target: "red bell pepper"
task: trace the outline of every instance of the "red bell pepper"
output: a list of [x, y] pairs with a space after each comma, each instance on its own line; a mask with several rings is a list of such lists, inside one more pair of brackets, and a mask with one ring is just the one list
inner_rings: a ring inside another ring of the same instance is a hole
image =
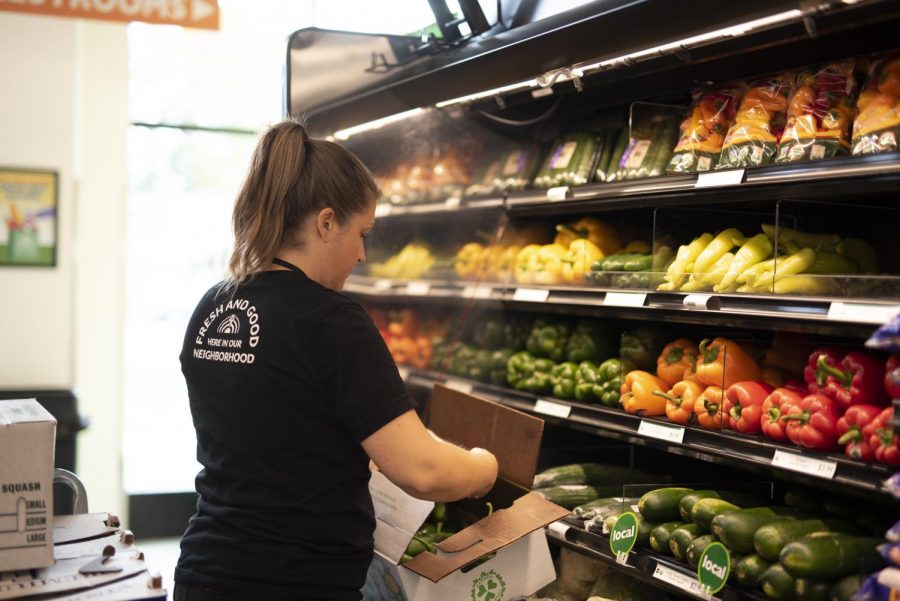
[[825, 347], [814, 350], [808, 359], [808, 363], [804, 370], [804, 379], [810, 394], [815, 394], [821, 392], [825, 388], [827, 381], [827, 374], [819, 366], [820, 357], [824, 357], [825, 364], [832, 367], [837, 367], [844, 356], [843, 352], [835, 348]]
[[803, 397], [796, 392], [787, 388], [777, 388], [770, 393], [763, 402], [760, 423], [762, 433], [775, 440], [782, 441], [788, 441], [785, 424], [782, 423], [781, 418], [788, 410], [790, 406], [800, 403]]
[[900, 398], [900, 355], [894, 354], [889, 357], [885, 366], [885, 378], [884, 382], [886, 391], [890, 399], [896, 399]]
[[884, 389], [885, 366], [883, 362], [870, 355], [857, 351], [847, 353], [841, 361], [839, 367], [829, 366], [825, 358], [819, 357], [818, 364], [821, 370], [827, 374], [827, 383], [822, 393], [836, 401], [841, 408], [845, 409], [853, 405], [864, 404], [884, 405], [887, 399]]
[[900, 439], [893, 430], [892, 420], [894, 411], [892, 407], [887, 407], [864, 429], [869, 437], [869, 443], [875, 456], [876, 461], [892, 466], [900, 466]]
[[758, 433], [761, 429], [760, 419], [762, 415], [762, 404], [775, 388], [767, 382], [749, 381], [735, 383], [726, 390], [724, 411], [728, 417], [730, 427], [734, 430], [744, 433]]
[[845, 446], [845, 453], [848, 457], [865, 461], [874, 461], [874, 453], [868, 441], [869, 436], [864, 433], [865, 429], [882, 411], [883, 407], [872, 405], [856, 405], [847, 409], [844, 415], [837, 421], [837, 428], [839, 437], [838, 444]]
[[833, 450], [837, 447], [838, 436], [837, 423], [840, 414], [837, 403], [829, 397], [822, 394], [812, 394], [805, 397], [797, 404], [790, 405], [785, 415], [782, 415], [781, 420], [785, 425], [787, 436], [797, 446], [823, 452]]

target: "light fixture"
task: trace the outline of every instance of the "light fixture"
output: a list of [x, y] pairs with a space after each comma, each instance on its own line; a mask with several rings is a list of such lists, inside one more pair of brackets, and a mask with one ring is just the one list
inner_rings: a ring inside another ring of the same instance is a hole
[[417, 108], [399, 113], [334, 132], [333, 137], [338, 140], [347, 140], [352, 136], [364, 132], [380, 128], [386, 125], [404, 120], [418, 115], [424, 113], [426, 109], [422, 108]]

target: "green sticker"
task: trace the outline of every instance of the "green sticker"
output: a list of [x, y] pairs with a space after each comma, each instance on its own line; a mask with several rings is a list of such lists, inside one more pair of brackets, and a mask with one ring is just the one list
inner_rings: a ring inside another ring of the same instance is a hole
[[610, 533], [610, 550], [617, 556], [629, 553], [633, 547], [638, 537], [638, 517], [632, 512], [625, 512], [618, 517]]
[[482, 572], [473, 582], [471, 593], [471, 597], [472, 601], [501, 601], [506, 591], [506, 587], [505, 582], [501, 575], [493, 570], [486, 572]]
[[721, 542], [716, 542], [708, 545], [700, 557], [698, 569], [698, 580], [703, 587], [707, 590], [709, 594], [714, 594], [723, 588], [727, 581], [730, 570], [730, 556], [726, 547]]

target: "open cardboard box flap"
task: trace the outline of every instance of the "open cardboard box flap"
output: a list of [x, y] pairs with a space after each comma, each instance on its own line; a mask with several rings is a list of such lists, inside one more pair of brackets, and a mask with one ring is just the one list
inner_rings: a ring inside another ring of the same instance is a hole
[[[430, 428], [442, 438], [468, 448], [483, 447], [496, 455], [499, 465], [498, 482], [489, 494], [477, 503], [491, 501], [497, 509], [493, 514], [474, 523], [438, 545], [438, 554], [424, 553], [405, 563], [404, 567], [435, 582], [487, 554], [498, 550], [566, 515], [568, 511], [529, 491], [534, 478], [543, 430], [543, 421], [510, 408], [436, 384], [432, 398]], [[371, 484], [378, 520], [375, 537], [376, 547], [381, 553], [396, 563], [414, 533], [426, 519], [432, 504], [416, 500], [395, 488], [382, 475], [375, 473]]]

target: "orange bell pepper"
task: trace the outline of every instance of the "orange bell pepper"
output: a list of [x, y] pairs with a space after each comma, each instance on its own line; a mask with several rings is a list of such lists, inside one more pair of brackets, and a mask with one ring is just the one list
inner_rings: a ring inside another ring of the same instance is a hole
[[738, 344], [725, 338], [716, 338], [712, 340], [707, 339], [702, 341], [699, 346], [699, 356], [697, 368], [697, 378], [702, 384], [727, 388], [738, 381], [758, 381], [763, 380], [762, 372], [754, 359]]
[[704, 389], [699, 383], [691, 381], [680, 381], [674, 385], [672, 389], [667, 393], [653, 393], [666, 399], [666, 406], [665, 411], [668, 418], [675, 423], [684, 425], [696, 422], [696, 417], [694, 409], [696, 401], [701, 395]]
[[626, 412], [643, 416], [660, 416], [665, 414], [666, 404], [666, 399], [657, 395], [656, 393], [664, 393], [668, 388], [664, 382], [649, 372], [636, 370], [628, 373], [620, 389], [621, 394], [620, 403]]
[[698, 422], [702, 427], [712, 429], [722, 429], [728, 425], [728, 419], [724, 409], [724, 392], [722, 388], [717, 386], [708, 386], [697, 399], [694, 406], [694, 409]]
[[686, 370], [693, 372], [696, 368], [697, 360], [699, 351], [696, 345], [688, 339], [680, 338], [666, 345], [663, 349], [657, 361], [657, 376], [661, 379], [670, 387], [685, 379]]

